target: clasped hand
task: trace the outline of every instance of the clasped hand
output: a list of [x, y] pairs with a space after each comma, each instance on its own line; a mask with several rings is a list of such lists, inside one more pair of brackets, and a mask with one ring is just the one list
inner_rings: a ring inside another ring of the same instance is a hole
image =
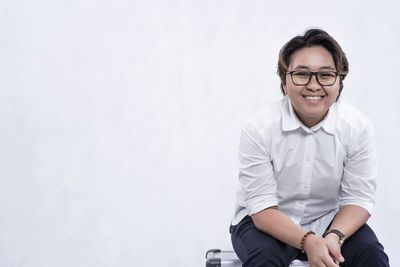
[[310, 267], [338, 267], [340, 262], [344, 262], [344, 258], [341, 254], [340, 247], [338, 240], [336, 236], [331, 234], [332, 235], [328, 235], [324, 238], [315, 235], [311, 235], [306, 239], [304, 247], [304, 251], [306, 252], [308, 260]]

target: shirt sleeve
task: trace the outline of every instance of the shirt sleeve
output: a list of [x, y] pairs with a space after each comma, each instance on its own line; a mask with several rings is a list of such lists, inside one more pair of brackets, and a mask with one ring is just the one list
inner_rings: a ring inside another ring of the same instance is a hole
[[239, 154], [239, 179], [244, 197], [245, 206], [247, 211], [250, 216], [267, 208], [278, 205], [278, 201], [276, 191], [276, 180], [274, 176], [272, 162], [271, 164], [270, 150], [267, 143], [261, 134], [250, 124], [244, 124], [241, 132]]
[[351, 204], [365, 208], [371, 215], [375, 202], [376, 181], [377, 171], [377, 163], [375, 139], [372, 123], [368, 120], [366, 126], [357, 139], [352, 145], [349, 151], [347, 159], [345, 160], [343, 177], [342, 179], [340, 195], [340, 207]]

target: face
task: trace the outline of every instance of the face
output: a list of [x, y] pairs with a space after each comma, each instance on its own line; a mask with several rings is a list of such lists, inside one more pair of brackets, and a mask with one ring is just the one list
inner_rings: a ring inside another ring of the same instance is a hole
[[[330, 106], [335, 102], [339, 94], [340, 82], [340, 77], [338, 77], [333, 85], [329, 86], [321, 86], [318, 82], [316, 76], [312, 75], [310, 82], [306, 85], [295, 85], [292, 81], [291, 77], [288, 73], [286, 76], [286, 85], [283, 86], [285, 92], [291, 100], [293, 108], [297, 116], [306, 126], [311, 127], [317, 124], [323, 120], [328, 111]], [[326, 71], [337, 71], [335, 67], [334, 61], [332, 56], [328, 50], [321, 46], [314, 46], [310, 47], [306, 47], [298, 50], [292, 54], [291, 61], [287, 71], [309, 71], [313, 72]]]

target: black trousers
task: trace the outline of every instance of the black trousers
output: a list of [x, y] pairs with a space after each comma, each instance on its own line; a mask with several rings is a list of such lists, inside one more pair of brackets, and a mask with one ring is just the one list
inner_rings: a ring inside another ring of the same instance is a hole
[[[247, 216], [236, 226], [231, 226], [230, 230], [233, 248], [238, 256], [243, 262], [243, 267], [288, 267], [294, 259], [307, 260], [306, 255], [296, 248], [286, 244], [259, 230], [255, 226], [251, 217]], [[348, 267], [389, 267], [389, 257], [385, 254], [383, 246], [379, 242], [372, 229], [366, 224], [359, 229], [359, 230], [346, 240], [341, 249], [341, 252], [346, 261], [339, 266]]]

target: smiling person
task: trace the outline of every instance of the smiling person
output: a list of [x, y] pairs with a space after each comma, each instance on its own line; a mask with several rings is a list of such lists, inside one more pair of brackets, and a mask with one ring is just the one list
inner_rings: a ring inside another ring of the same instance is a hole
[[348, 64], [345, 54], [337, 42], [323, 30], [310, 29], [302, 36], [296, 36], [283, 46], [279, 54], [278, 71], [284, 96], [281, 101], [254, 114], [242, 126], [239, 154], [239, 179], [241, 187], [238, 193], [234, 216], [230, 229], [233, 247], [245, 267], [270, 266], [288, 267], [294, 259], [308, 260], [310, 267], [331, 267], [340, 266], [363, 267], [389, 267], [389, 260], [373, 231], [366, 223], [371, 214], [375, 202], [376, 174], [376, 149], [372, 122], [363, 114], [340, 100], [340, 94], [343, 88], [343, 82], [348, 72]]

